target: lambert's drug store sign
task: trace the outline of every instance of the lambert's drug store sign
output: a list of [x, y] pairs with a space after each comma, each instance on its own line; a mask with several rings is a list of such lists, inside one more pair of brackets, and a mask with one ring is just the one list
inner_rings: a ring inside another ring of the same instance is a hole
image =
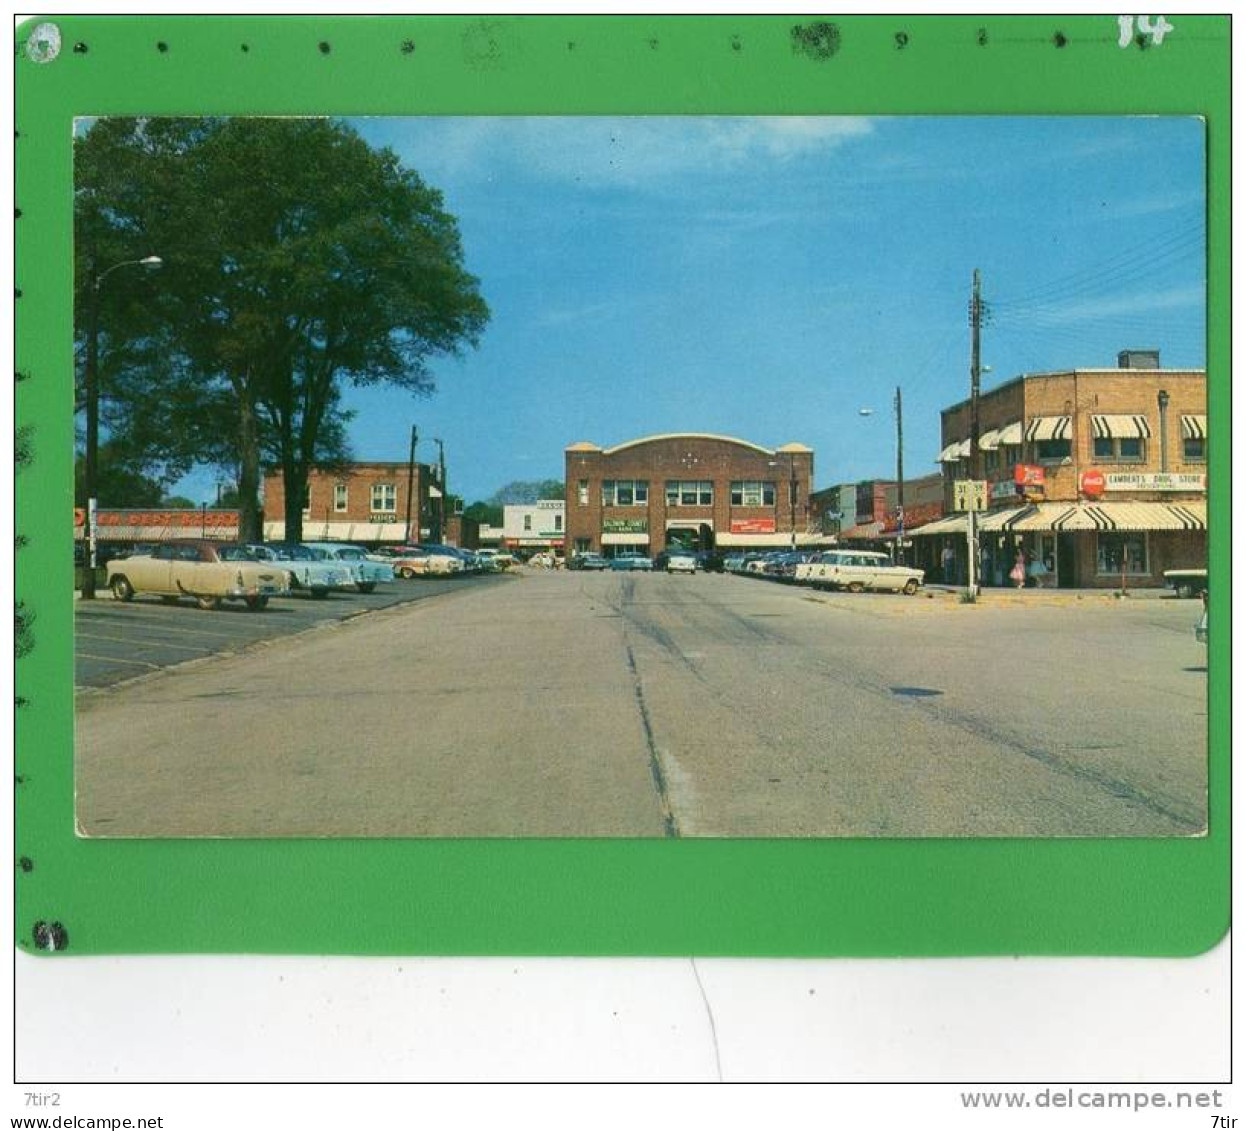
[[1205, 492], [1205, 475], [1199, 474], [1155, 473], [1110, 473], [1105, 476], [1105, 490], [1109, 492], [1147, 491], [1164, 492]]

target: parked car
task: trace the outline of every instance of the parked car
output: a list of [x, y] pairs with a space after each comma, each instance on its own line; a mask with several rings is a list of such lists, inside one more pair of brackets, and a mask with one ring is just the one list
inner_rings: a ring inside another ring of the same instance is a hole
[[371, 559], [363, 548], [352, 544], [338, 543], [311, 542], [304, 545], [324, 555], [325, 560], [339, 562], [350, 572], [351, 579], [359, 592], [372, 593], [378, 583], [394, 581], [394, 570], [392, 564], [378, 562]]
[[609, 561], [599, 553], [587, 551], [575, 555], [567, 560], [567, 568], [573, 570], [605, 570], [609, 568]]
[[832, 550], [817, 554], [811, 560], [796, 567], [795, 580], [817, 588], [842, 589], [852, 592], [859, 592], [865, 589], [899, 591], [909, 595], [915, 594], [924, 581], [924, 571], [893, 564], [886, 554], [864, 551]]
[[617, 555], [610, 560], [610, 570], [631, 570], [652, 571], [653, 563], [649, 557], [634, 553], [626, 553]]
[[723, 560], [723, 567], [726, 572], [737, 573], [743, 571], [746, 557], [745, 553], [734, 553], [726, 556]]
[[306, 591], [313, 599], [325, 599], [332, 589], [354, 588], [353, 573], [344, 563], [331, 560], [322, 552], [301, 543], [269, 542], [256, 544], [248, 544], [246, 548], [256, 560], [275, 563], [285, 570], [288, 580], [288, 588], [292, 591]]
[[700, 569], [706, 572], [723, 572], [725, 568], [725, 561], [724, 556], [716, 551], [697, 551], [695, 555]]
[[695, 574], [700, 566], [698, 560], [694, 552], [673, 550], [668, 553], [664, 567], [667, 573], [681, 572]]
[[1165, 571], [1163, 575], [1166, 587], [1174, 590], [1177, 597], [1183, 598], [1194, 597], [1206, 592], [1208, 587], [1207, 570], [1203, 569], [1177, 569]]
[[515, 556], [507, 552], [485, 547], [475, 553], [485, 569], [493, 571], [502, 571], [508, 569], [516, 563]]
[[136, 593], [153, 593], [169, 603], [177, 603], [181, 597], [193, 598], [201, 609], [216, 610], [224, 600], [243, 601], [250, 610], [264, 609], [271, 597], [282, 595], [287, 589], [286, 571], [264, 562], [259, 562], [241, 545], [201, 540], [180, 540], [161, 543], [149, 553], [131, 555], [104, 563], [108, 585], [117, 601], [129, 602]]
[[418, 546], [405, 549], [403, 553], [394, 557], [393, 564], [394, 573], [399, 577], [409, 579], [419, 576], [444, 576], [459, 575], [465, 572], [465, 564], [462, 558], [454, 553], [447, 552], [449, 548], [441, 546]]
[[1195, 636], [1197, 641], [1205, 645], [1208, 643], [1208, 597], [1207, 590], [1203, 589], [1202, 596], [1203, 607], [1201, 616], [1195, 627]]

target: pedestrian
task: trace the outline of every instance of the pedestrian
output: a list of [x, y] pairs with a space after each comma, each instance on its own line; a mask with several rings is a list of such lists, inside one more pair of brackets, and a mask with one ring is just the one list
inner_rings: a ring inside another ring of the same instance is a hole
[[946, 544], [941, 553], [941, 564], [943, 580], [945, 584], [950, 584], [954, 583], [954, 578], [953, 574], [955, 557], [955, 553], [950, 544]]
[[1023, 551], [1018, 550], [1013, 568], [1010, 572], [1010, 577], [1018, 589], [1023, 589], [1026, 579], [1026, 559]]
[[1040, 554], [1036, 554], [1031, 561], [1029, 567], [1029, 575], [1034, 581], [1035, 587], [1041, 589], [1046, 587], [1046, 581], [1049, 571], [1045, 561]]

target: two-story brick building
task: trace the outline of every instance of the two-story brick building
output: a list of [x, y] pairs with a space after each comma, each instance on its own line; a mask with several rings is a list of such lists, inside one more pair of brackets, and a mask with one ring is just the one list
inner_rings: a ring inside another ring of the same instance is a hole
[[[408, 539], [407, 522], [408, 479], [412, 477], [410, 541], [445, 540], [445, 528], [452, 516], [441, 514], [442, 494], [437, 485], [437, 467], [425, 464], [415, 464], [413, 478], [407, 461], [355, 462], [337, 470], [313, 470], [308, 476], [308, 491], [303, 510], [303, 538], [309, 540], [345, 541], [368, 544], [400, 543]], [[264, 479], [264, 537], [269, 540], [279, 540], [285, 536], [285, 487], [280, 473], [268, 473]]]
[[819, 532], [810, 529], [809, 499], [813, 474], [813, 450], [795, 442], [774, 449], [735, 438], [698, 433], [654, 435], [605, 448], [586, 442], [571, 444], [565, 452], [567, 546], [570, 553], [601, 552], [609, 556], [628, 551], [652, 556], [673, 544], [703, 550], [783, 547], [809, 544]]
[[[987, 481], [991, 508], [980, 518], [982, 583], [1005, 584], [1018, 553], [1041, 566], [1047, 584], [1071, 587], [1157, 586], [1165, 569], [1206, 566], [1206, 371], [1201, 369], [1161, 369], [1158, 351], [1122, 351], [1117, 367], [1025, 374], [979, 395], [979, 452], [970, 460], [971, 404], [965, 400], [942, 411], [942, 447], [938, 458], [944, 469], [945, 505], [952, 512], [952, 482], [976, 477]], [[958, 556], [952, 567], [957, 580], [965, 580], [966, 516], [950, 515], [915, 532], [918, 536], [938, 538]]]

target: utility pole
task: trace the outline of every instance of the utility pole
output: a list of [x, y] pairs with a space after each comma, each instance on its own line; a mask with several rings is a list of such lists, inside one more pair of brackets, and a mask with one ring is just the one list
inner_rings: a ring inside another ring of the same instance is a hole
[[411, 430], [410, 451], [409, 456], [405, 516], [405, 543], [411, 545], [412, 504], [414, 491], [415, 469], [415, 456], [418, 439], [417, 426], [413, 424]]
[[433, 437], [433, 442], [437, 445], [439, 454], [438, 462], [439, 466], [439, 482], [441, 493], [441, 499], [438, 509], [437, 543], [444, 543], [447, 524], [446, 510], [448, 502], [448, 497], [446, 491], [446, 469], [443, 440]]
[[[982, 311], [980, 271], [975, 268], [973, 274], [973, 282], [970, 309], [971, 335], [971, 372], [969, 459], [969, 472], [971, 480], [980, 480], [981, 462], [979, 443], [979, 402], [981, 367], [980, 346]], [[970, 594], [976, 596], [978, 591], [978, 535], [976, 511], [972, 509], [968, 513], [968, 584]]]
[[903, 561], [903, 549], [905, 525], [905, 508], [903, 457], [902, 404], [901, 387], [897, 386], [895, 392], [896, 441], [897, 443], [896, 458], [898, 525], [895, 560], [899, 563]]

